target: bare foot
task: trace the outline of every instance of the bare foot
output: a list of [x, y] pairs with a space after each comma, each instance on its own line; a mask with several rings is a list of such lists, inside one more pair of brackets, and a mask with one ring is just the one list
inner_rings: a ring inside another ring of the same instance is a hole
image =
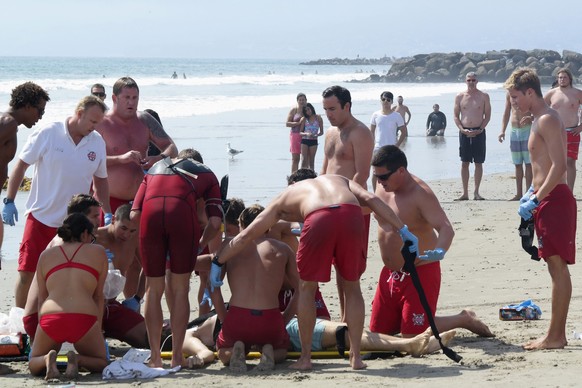
[[432, 331], [430, 327], [422, 333], [410, 339], [409, 348], [405, 351], [413, 357], [419, 357], [423, 354], [426, 354], [426, 350], [428, 346], [430, 338], [432, 337]]
[[478, 335], [482, 337], [495, 337], [495, 334], [492, 333], [489, 328], [484, 322], [477, 318], [475, 312], [467, 309], [461, 310], [461, 315], [466, 315], [467, 324], [463, 327]]
[[469, 199], [467, 195], [464, 195], [458, 198], [454, 199], [454, 201], [465, 201]]
[[147, 365], [152, 368], [163, 368], [163, 362], [160, 356], [156, 356], [158, 357], [151, 357]]
[[257, 371], [265, 371], [274, 370], [275, 368], [274, 356], [274, 352], [273, 348], [271, 344], [265, 344], [262, 349], [260, 361], [256, 368]]
[[522, 197], [522, 195], [517, 195], [508, 200], [511, 201], [517, 201], [521, 199]]
[[57, 379], [60, 377], [60, 373], [57, 367], [56, 361], [57, 359], [57, 353], [54, 349], [52, 350], [45, 356], [46, 372], [45, 380], [49, 381], [47, 380]]
[[530, 341], [521, 346], [526, 350], [532, 350], [553, 349], [563, 349], [567, 345], [567, 341], [565, 338], [561, 340], [549, 340], [547, 335], [532, 341]]
[[171, 366], [171, 368], [173, 368], [177, 366], [183, 366], [185, 362], [181, 349], [176, 353], [172, 353]]
[[77, 379], [78, 375], [78, 365], [77, 354], [73, 351], [69, 351], [67, 354], [67, 367], [64, 376], [68, 379], [73, 380]]
[[197, 355], [195, 355], [188, 357], [185, 361], [185, 367], [189, 368], [190, 369], [195, 369], [200, 368], [205, 365], [204, 364], [204, 360]]
[[289, 366], [289, 368], [297, 370], [311, 370], [312, 368], [311, 358], [309, 357], [304, 357], [302, 356], [294, 363]]
[[360, 353], [355, 353], [351, 351], [350, 352], [349, 358], [350, 360], [350, 364], [353, 370], [359, 370], [367, 368], [367, 363], [366, 365], [363, 361]]
[[246, 355], [244, 343], [240, 341], [236, 341], [234, 345], [231, 358], [229, 364], [229, 371], [236, 373], [245, 373], [247, 370], [246, 359]]
[[[424, 354], [428, 354], [432, 353], [441, 349], [439, 342], [435, 337], [431, 335], [426, 348]], [[439, 334], [440, 337], [444, 346], [447, 346], [456, 334], [456, 330], [450, 330]]]
[[474, 200], [485, 200], [485, 198], [480, 195], [476, 193], [474, 196]]

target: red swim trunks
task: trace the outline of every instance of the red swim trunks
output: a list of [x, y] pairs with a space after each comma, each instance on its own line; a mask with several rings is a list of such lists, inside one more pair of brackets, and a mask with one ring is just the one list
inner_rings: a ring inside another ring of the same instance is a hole
[[[373, 301], [370, 322], [370, 331], [392, 335], [399, 333], [416, 335], [421, 333], [429, 327], [429, 322], [412, 281], [411, 276], [407, 273], [389, 270], [386, 266], [382, 268], [375, 296]], [[417, 271], [433, 315], [435, 315], [440, 289], [441, 277], [440, 262], [417, 266]]]
[[141, 323], [145, 321], [142, 315], [124, 306], [116, 300], [112, 300], [110, 301], [106, 301], [105, 306], [105, 310], [103, 315], [102, 324], [105, 337], [118, 339], [123, 341], [128, 332]]
[[567, 157], [571, 159], [576, 160], [578, 159], [579, 148], [580, 142], [580, 135], [578, 134], [574, 134], [570, 131], [567, 131]]
[[56, 236], [57, 228], [50, 227], [42, 223], [35, 218], [32, 213], [29, 213], [26, 220], [22, 240], [19, 251], [18, 266], [18, 271], [31, 272], [35, 272], [36, 270], [40, 254], [44, 251], [51, 240]]
[[[110, 202], [110, 206], [112, 214], [115, 214], [117, 208], [125, 204], [129, 204], [132, 200], [128, 200], [120, 199], [115, 197], [111, 197], [109, 198]], [[102, 208], [101, 210], [101, 226], [105, 225], [104, 224], [104, 212]]]
[[266, 310], [256, 310], [237, 307], [231, 305], [226, 316], [220, 332], [216, 341], [216, 348], [233, 348], [235, 341], [242, 341], [245, 345], [247, 353], [253, 345], [261, 346], [267, 344], [271, 344], [274, 349], [287, 349], [289, 345], [289, 336], [286, 330], [282, 315], [278, 308]]
[[568, 264], [575, 264], [575, 238], [577, 223], [577, 207], [576, 202], [570, 189], [566, 184], [559, 184], [541, 201], [539, 205], [534, 211], [535, 231], [538, 238], [538, 242], [539, 256], [545, 259], [551, 256], [557, 255]]
[[315, 210], [306, 216], [297, 253], [297, 263], [299, 275], [302, 280], [309, 281], [326, 282], [330, 281], [332, 261], [341, 276], [348, 281], [357, 281], [365, 270], [366, 266], [365, 252], [363, 248], [365, 225], [360, 206], [351, 204], [338, 204]]

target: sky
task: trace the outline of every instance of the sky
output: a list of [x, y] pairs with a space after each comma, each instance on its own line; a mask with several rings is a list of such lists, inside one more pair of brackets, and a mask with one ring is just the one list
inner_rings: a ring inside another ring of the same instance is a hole
[[456, 0], [297, 0], [293, 1], [271, 0], [103, 0], [97, 1], [75, 0], [38, 0], [16, 1], [4, 0], [2, 6], [2, 21], [0, 25], [0, 56], [52, 56], [119, 57], [295, 59], [308, 60], [323, 58], [377, 58], [385, 55], [398, 57], [437, 52], [484, 52], [488, 50], [519, 49], [550, 49], [561, 53], [564, 49], [582, 52], [581, 0], [563, 0], [556, 3], [538, 0], [486, 0], [479, 2]]

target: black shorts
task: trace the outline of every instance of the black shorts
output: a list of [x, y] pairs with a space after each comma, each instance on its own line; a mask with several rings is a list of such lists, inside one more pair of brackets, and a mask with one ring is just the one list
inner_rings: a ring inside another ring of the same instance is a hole
[[[459, 150], [459, 154], [462, 162], [475, 163], [484, 163], [486, 154], [486, 134], [485, 129], [482, 133], [474, 137], [469, 137], [459, 132], [459, 141], [460, 145]], [[477, 130], [480, 128], [465, 128], [471, 130]]]
[[317, 146], [318, 144], [318, 140], [316, 139], [302, 139], [300, 143], [309, 147], [313, 146]]

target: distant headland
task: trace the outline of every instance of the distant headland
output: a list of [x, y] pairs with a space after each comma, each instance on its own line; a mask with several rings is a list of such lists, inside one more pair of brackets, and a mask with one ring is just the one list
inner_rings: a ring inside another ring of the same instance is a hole
[[395, 57], [389, 57], [385, 56], [381, 58], [363, 58], [358, 57], [354, 59], [342, 58], [321, 59], [305, 62], [300, 62], [300, 65], [391, 65], [395, 59]]
[[551, 84], [556, 78], [558, 68], [569, 68], [577, 82], [581, 82], [582, 66], [582, 54], [573, 51], [563, 50], [561, 55], [557, 51], [540, 49], [529, 50], [509, 49], [511, 50], [491, 51], [484, 53], [469, 52], [465, 53], [458, 52], [422, 54], [393, 60], [390, 69], [382, 75], [373, 74], [363, 80], [352, 80], [348, 82], [453, 82], [462, 81], [468, 72], [475, 72], [480, 81], [499, 82], [504, 82], [515, 69], [521, 67], [527, 67], [535, 69], [540, 78], [542, 84]]

